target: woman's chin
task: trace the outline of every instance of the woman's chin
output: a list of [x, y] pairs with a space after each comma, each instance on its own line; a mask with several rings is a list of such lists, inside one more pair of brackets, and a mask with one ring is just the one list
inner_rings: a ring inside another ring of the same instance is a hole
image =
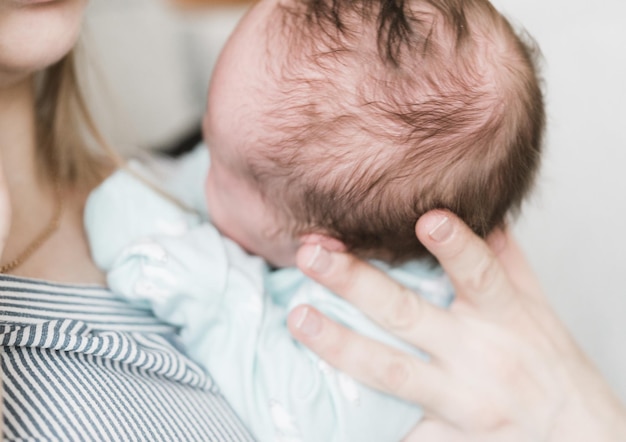
[[0, 8], [0, 76], [18, 76], [32, 73], [45, 68], [55, 63], [68, 53], [76, 43], [81, 29], [84, 9], [86, 4], [86, 0], [20, 1], [3, 2]]

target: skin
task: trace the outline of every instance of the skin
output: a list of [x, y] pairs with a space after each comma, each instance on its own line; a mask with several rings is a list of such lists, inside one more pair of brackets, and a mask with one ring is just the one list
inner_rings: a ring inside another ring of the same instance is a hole
[[[35, 101], [33, 79], [34, 74], [61, 59], [75, 44], [82, 22], [85, 0], [59, 0], [36, 4], [10, 0], [0, 0], [0, 262], [5, 263], [15, 258], [48, 223], [55, 207], [54, 186], [39, 174], [36, 165], [36, 142]], [[83, 206], [90, 189], [63, 189], [64, 211], [59, 228], [45, 244], [12, 273], [16, 275], [61, 282], [104, 284], [104, 277], [91, 260], [83, 227]]]
[[[593, 367], [589, 364], [553, 315], [515, 249], [509, 246], [497, 257], [455, 220], [452, 236], [435, 242], [427, 220], [418, 225], [418, 236], [438, 256], [454, 280], [460, 297], [450, 313], [433, 310], [366, 264], [339, 252], [330, 253], [330, 260], [323, 264], [323, 252], [310, 261], [316, 245], [304, 245], [297, 258], [306, 273], [358, 305], [375, 320], [415, 345], [431, 351], [435, 362], [431, 367], [416, 362], [338, 327], [311, 309], [300, 308], [293, 312], [289, 324], [295, 336], [339, 368], [376, 387], [424, 404], [430, 418], [413, 433], [422, 440], [531, 440], [544, 436], [544, 440], [624, 440], [623, 411]], [[81, 0], [60, 0], [37, 4], [0, 0], [0, 255], [4, 262], [19, 253], [47, 222], [54, 206], [51, 184], [36, 174], [33, 74], [61, 58], [75, 44], [85, 2]], [[64, 189], [65, 210], [60, 229], [15, 274], [62, 282], [103, 283], [103, 277], [91, 262], [82, 226], [82, 208], [89, 189]], [[308, 237], [309, 243], [327, 245], [325, 237]], [[481, 354], [481, 358], [470, 357], [466, 346]], [[427, 346], [435, 334], [439, 340]]]
[[207, 201], [216, 227], [255, 255], [263, 256], [276, 266], [299, 265], [303, 272], [347, 299], [386, 329], [432, 355], [432, 363], [426, 363], [358, 335], [334, 323], [310, 307], [299, 307], [290, 314], [289, 327], [295, 337], [337, 368], [370, 386], [424, 406], [427, 418], [406, 439], [420, 441], [553, 441], [626, 440], [625, 412], [595, 368], [586, 359], [548, 305], [533, 274], [513, 240], [500, 233], [490, 238], [491, 249], [451, 214], [431, 213], [419, 220], [416, 231], [419, 239], [437, 256], [454, 283], [459, 296], [449, 311], [440, 310], [426, 303], [376, 269], [346, 253], [341, 243], [322, 234], [290, 239], [258, 193], [245, 179], [244, 158], [261, 153], [264, 147], [255, 141], [264, 136], [264, 111], [274, 86], [269, 74], [264, 25], [275, 2], [268, 0], [259, 2], [239, 24], [224, 49], [216, 67], [209, 93], [209, 105], [204, 121], [204, 133], [211, 150], [212, 163], [206, 183]]
[[[1, 232], [0, 255], [2, 264], [15, 258], [49, 222], [55, 207], [53, 185], [39, 174], [36, 165], [36, 129], [33, 75], [61, 59], [75, 44], [79, 34], [86, 0], [58, 0], [35, 4], [11, 0], [0, 0], [0, 163], [4, 178], [0, 183], [0, 226]], [[86, 196], [91, 189], [74, 189], [63, 190], [64, 211], [60, 227], [44, 245], [12, 273], [18, 275], [61, 282], [84, 283], [104, 283], [104, 277], [92, 263], [82, 225], [82, 211]]]
[[273, 19], [270, 15], [276, 7], [276, 0], [262, 0], [252, 7], [234, 30], [222, 51], [214, 69], [208, 95], [208, 106], [203, 121], [204, 139], [211, 152], [211, 163], [205, 184], [205, 193], [212, 222], [220, 231], [252, 254], [265, 258], [268, 262], [277, 267], [295, 266], [297, 250], [301, 244], [309, 242], [321, 243], [330, 250], [345, 250], [344, 245], [339, 241], [320, 232], [294, 237], [278, 214], [274, 213], [259, 191], [245, 177], [247, 172], [245, 159], [255, 155], [262, 155], [265, 146], [257, 141], [266, 135], [267, 109], [271, 109], [273, 93], [278, 87], [275, 76], [270, 74], [269, 65], [278, 61], [268, 57], [268, 47], [272, 47], [276, 53], [285, 53], [285, 48], [277, 48], [282, 41], [276, 38], [270, 46], [266, 38], [268, 22]]
[[59, 0], [40, 3], [33, 3], [26, 0], [1, 0], [0, 6], [0, 83], [4, 88], [22, 82], [34, 73], [56, 62], [73, 47], [78, 37], [82, 22], [83, 11], [86, 4], [86, 0]]
[[345, 253], [328, 251], [312, 244], [303, 245], [298, 254], [298, 264], [305, 273], [352, 303], [384, 328], [431, 355], [431, 363], [425, 362], [354, 333], [329, 320], [311, 307], [300, 306], [289, 316], [289, 328], [295, 337], [334, 366], [373, 387], [424, 406], [426, 418], [407, 439], [418, 441], [619, 441], [626, 440], [626, 412], [600, 374], [578, 347], [550, 307], [534, 275], [515, 241], [508, 234], [497, 232], [485, 243], [451, 213], [435, 211], [422, 216], [416, 227], [416, 235], [439, 260], [455, 286], [457, 298], [448, 312], [430, 305], [371, 266]]
[[268, 16], [277, 4], [274, 0], [266, 0], [260, 2], [247, 13], [230, 36], [216, 64], [209, 90], [207, 111], [203, 121], [203, 128], [205, 140], [211, 151], [211, 164], [205, 186], [207, 201], [213, 222], [220, 231], [251, 253], [263, 257], [277, 267], [293, 266], [300, 239], [292, 236], [282, 227], [280, 219], [269, 208], [258, 191], [245, 178], [244, 159], [261, 152], [265, 147], [256, 141], [265, 134], [266, 129], [262, 122], [266, 120], [264, 116], [275, 85], [275, 79], [268, 73], [267, 64], [273, 61], [267, 59], [266, 25]]

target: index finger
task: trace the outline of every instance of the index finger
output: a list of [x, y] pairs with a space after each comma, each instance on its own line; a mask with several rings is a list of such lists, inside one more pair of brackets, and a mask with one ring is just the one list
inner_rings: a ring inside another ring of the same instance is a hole
[[457, 217], [450, 212], [439, 210], [429, 212], [421, 217], [416, 224], [416, 233], [420, 241], [437, 259], [451, 280], [456, 290], [458, 296], [465, 299], [482, 310], [499, 316], [518, 301], [515, 295], [515, 289], [497, 257], [485, 241], [472, 232], [470, 228]]
[[[385, 329], [411, 344], [428, 352], [437, 353], [438, 347], [445, 347], [444, 337], [451, 336], [455, 325], [450, 317], [444, 311], [429, 303], [412, 291], [402, 285], [377, 268], [348, 253], [330, 252], [318, 245], [306, 244], [299, 249], [297, 257], [298, 265], [303, 272], [352, 304]], [[432, 339], [433, 334], [441, 337], [436, 340]]]
[[[543, 290], [537, 277], [518, 242], [509, 231], [498, 230], [488, 236], [487, 241], [511, 282], [517, 289], [519, 293], [530, 296], [537, 301], [545, 302], [545, 298], [543, 294]], [[494, 249], [494, 241], [499, 244]]]

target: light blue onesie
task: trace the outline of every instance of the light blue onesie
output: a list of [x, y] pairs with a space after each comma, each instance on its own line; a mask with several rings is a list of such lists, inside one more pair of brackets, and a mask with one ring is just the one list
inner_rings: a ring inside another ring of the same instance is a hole
[[[311, 304], [326, 314], [366, 335], [411, 352], [416, 352], [382, 330], [341, 299], [307, 278], [294, 267], [271, 271], [262, 259], [245, 253], [239, 246], [221, 235], [207, 220], [202, 191], [202, 181], [208, 167], [207, 149], [200, 148], [182, 161], [174, 177], [159, 179], [160, 184], [175, 196], [199, 212], [193, 213], [184, 211], [123, 170], [115, 173], [93, 192], [88, 201], [85, 217], [86, 226], [95, 262], [106, 272], [110, 289], [133, 302], [145, 304], [162, 320], [181, 327], [181, 338], [188, 354], [211, 373], [232, 406], [260, 441], [303, 441], [326, 442], [337, 441], [374, 442], [399, 441], [423, 416], [420, 408], [372, 390], [332, 368], [292, 338], [286, 326], [287, 313], [301, 303]], [[452, 299], [452, 289], [440, 270], [419, 262], [414, 262], [392, 270], [380, 264], [393, 277], [412, 288], [437, 305], [447, 307]]]

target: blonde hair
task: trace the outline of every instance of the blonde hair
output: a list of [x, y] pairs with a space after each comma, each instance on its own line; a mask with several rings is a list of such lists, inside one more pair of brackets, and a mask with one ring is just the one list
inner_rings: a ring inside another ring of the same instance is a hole
[[37, 146], [40, 172], [62, 188], [69, 189], [91, 190], [107, 177], [109, 173], [117, 169], [123, 169], [167, 200], [190, 213], [195, 211], [162, 189], [150, 179], [129, 167], [125, 159], [117, 153], [105, 139], [94, 121], [81, 88], [77, 65], [77, 50], [74, 49], [61, 60], [41, 73], [38, 84], [36, 102], [38, 141]]
[[76, 53], [73, 49], [64, 58], [41, 73], [38, 79], [36, 101], [38, 150], [37, 155], [41, 173], [48, 178], [67, 188], [91, 189], [102, 181], [111, 169], [123, 166], [124, 161], [107, 143], [98, 129], [88, 108], [82, 92], [76, 65]]

